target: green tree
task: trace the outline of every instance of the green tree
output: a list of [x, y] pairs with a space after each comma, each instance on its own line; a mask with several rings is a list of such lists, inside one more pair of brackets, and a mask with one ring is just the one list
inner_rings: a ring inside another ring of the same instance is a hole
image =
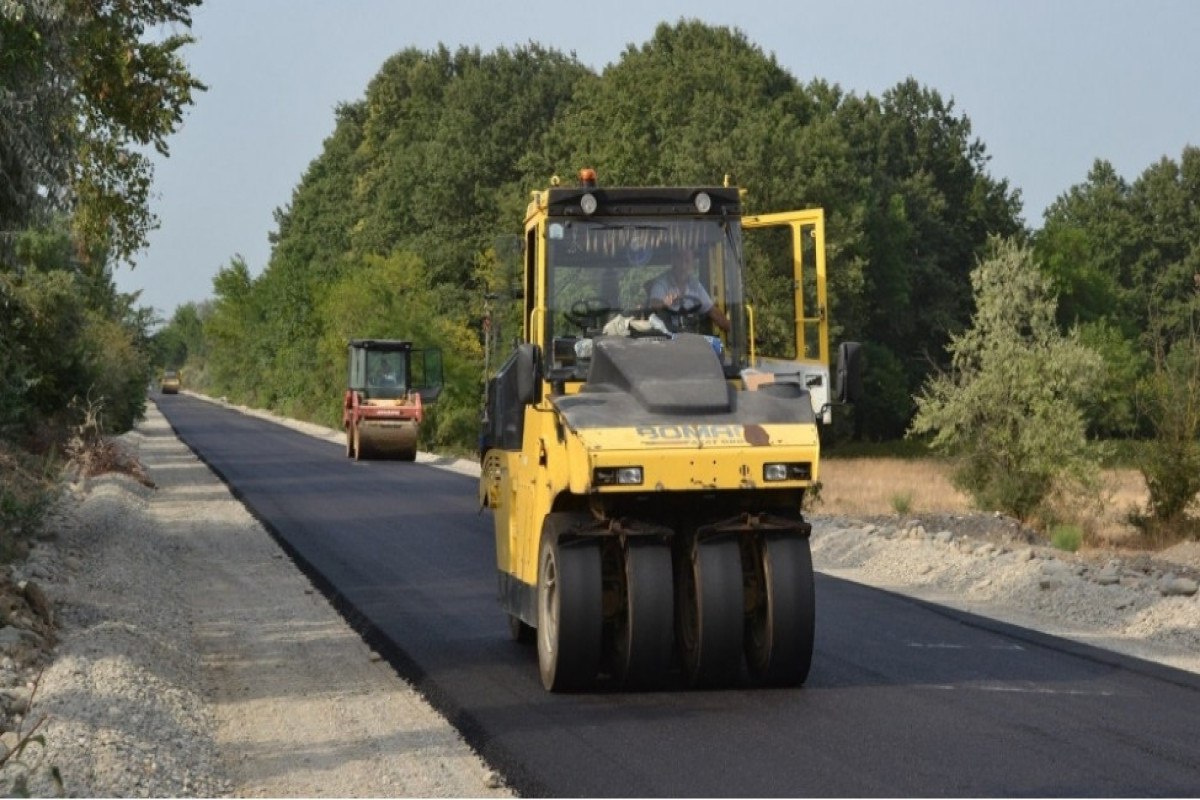
[[683, 19], [675, 25], [660, 23], [651, 40], [640, 47], [629, 46], [616, 64], [607, 68], [599, 79], [582, 80], [570, 105], [556, 121], [542, 148], [532, 149], [524, 162], [527, 184], [542, 186], [553, 173], [572, 177], [583, 165], [596, 167], [602, 182], [614, 185], [709, 184], [730, 173], [739, 184], [754, 189], [747, 201], [758, 210], [778, 210], [774, 203], [795, 197], [797, 170], [794, 158], [798, 128], [822, 114], [818, 101], [801, 90], [795, 78], [739, 31]]
[[139, 343], [124, 323], [100, 314], [88, 313], [81, 342], [88, 383], [86, 387], [76, 386], [77, 396], [98, 406], [101, 432], [127, 431], [145, 414], [145, 393], [149, 369], [149, 353]]
[[1088, 444], [1082, 404], [1104, 378], [1103, 360], [1080, 344], [1076, 334], [1061, 335], [1055, 321], [1056, 304], [1048, 281], [1037, 269], [1030, 249], [1009, 240], [994, 239], [986, 258], [971, 274], [976, 306], [971, 329], [951, 338], [951, 371], [931, 377], [917, 400], [918, 409], [910, 434], [933, 434], [932, 446], [961, 458], [954, 480], [984, 510], [1000, 510], [1027, 520], [1062, 480], [1090, 481], [1097, 467], [1096, 453]]
[[[967, 325], [972, 304], [966, 266], [982, 252], [988, 234], [1015, 235], [1021, 232], [1019, 195], [988, 175], [985, 145], [972, 136], [970, 121], [933, 91], [907, 79], [880, 98], [845, 96], [838, 88], [815, 80], [803, 85], [737, 30], [685, 20], [658, 26], [651, 41], [629, 49], [596, 80], [581, 81], [575, 98], [555, 122], [543, 149], [534, 151], [523, 161], [529, 186], [543, 185], [551, 173], [571, 176], [579, 166], [597, 166], [602, 183], [668, 184], [711, 183], [728, 174], [748, 190], [747, 207], [751, 213], [820, 206], [826, 209], [831, 318], [835, 338], [859, 338], [889, 350], [887, 359], [868, 361], [868, 382], [895, 381], [894, 365], [902, 366], [900, 393], [912, 394], [932, 364], [941, 361], [949, 335]], [[752, 266], [746, 286], [768, 348], [772, 346], [770, 330], [786, 328], [769, 273]], [[892, 414], [858, 424], [887, 436], [902, 436], [908, 415]], [[750, 242], [746, 258], [752, 265], [772, 263]]]
[[476, 48], [461, 48], [453, 54], [443, 46], [428, 54], [408, 49], [388, 60], [367, 89], [367, 110], [358, 157], [363, 161], [356, 193], [361, 215], [352, 241], [356, 252], [384, 255], [398, 248], [421, 254], [435, 282], [462, 289], [475, 286], [474, 259], [490, 245], [500, 223], [508, 224], [507, 211], [524, 207], [511, 205], [514, 194], [522, 204], [529, 196], [519, 189], [518, 163], [529, 150], [537, 148], [562, 106], [572, 97], [577, 83], [590, 73], [572, 57], [533, 45], [483, 54]]
[[187, 30], [195, 0], [63, 0], [49, 3], [26, 0], [0, 1], [0, 183], [0, 282], [5, 309], [0, 349], [0, 426], [12, 435], [50, 425], [49, 438], [61, 438], [64, 425], [75, 422], [69, 409], [100, 408], [104, 432], [127, 428], [143, 411], [150, 311], [136, 308], [137, 295], [116, 292], [111, 264], [129, 258], [144, 245], [154, 221], [147, 200], [153, 170], [142, 149], [150, 147], [167, 156], [167, 137], [176, 130], [194, 93], [204, 87], [190, 75], [179, 54], [192, 39], [185, 33], [147, 35], [161, 26]]
[[1135, 261], [1137, 244], [1129, 203], [1130, 188], [1108, 162], [1096, 161], [1083, 184], [1073, 187], [1057, 199], [1046, 212], [1044, 225], [1033, 240], [1037, 257], [1060, 299], [1059, 320], [1062, 326], [1106, 320], [1117, 326], [1129, 339], [1137, 334], [1138, 308], [1130, 294], [1130, 265]]
[[1108, 162], [1097, 161], [1083, 183], [1068, 190], [1047, 210], [1045, 225], [1035, 239], [1038, 260], [1062, 298], [1059, 313], [1060, 326], [1081, 324], [1084, 334], [1104, 356], [1114, 379], [1104, 390], [1105, 402], [1092, 402], [1088, 415], [1094, 430], [1105, 435], [1153, 435], [1157, 423], [1144, 412], [1149, 407], [1134, 401], [1135, 386], [1153, 371], [1152, 361], [1144, 355], [1155, 351], [1157, 342], [1181, 340], [1189, 335], [1192, 306], [1200, 264], [1200, 149], [1187, 147], [1178, 163], [1165, 158], [1152, 165], [1131, 184], [1122, 179]]
[[253, 293], [253, 282], [244, 259], [239, 256], [233, 258], [228, 265], [220, 269], [213, 280], [214, 297], [211, 315], [204, 322], [204, 336], [209, 353], [208, 364], [208, 384], [211, 391], [251, 405], [266, 405], [261, 402], [262, 393], [261, 376], [270, 358], [270, 352], [256, 332], [261, 329], [264, 314]]
[[1200, 287], [1200, 215], [1200, 147], [1186, 147], [1179, 163], [1165, 157], [1145, 170], [1132, 186], [1129, 201], [1135, 227], [1133, 233], [1138, 246], [1137, 256], [1132, 265], [1132, 284], [1140, 305], [1140, 318], [1144, 320], [1143, 329], [1150, 332], [1163, 331], [1169, 340], [1185, 339], [1191, 333], [1196, 290]]
[[1, 427], [30, 432], [46, 420], [60, 425], [76, 422], [67, 410], [92, 403], [104, 409], [100, 421], [104, 432], [128, 429], [144, 409], [144, 390], [147, 374], [145, 316], [132, 308], [137, 296], [118, 293], [107, 269], [96, 266], [107, 262], [103, 255], [81, 261], [64, 224], [55, 229], [26, 231], [16, 242], [13, 269], [0, 272], [6, 314], [3, 332], [4, 373]]
[[[271, 260], [260, 277], [246, 282], [242, 342], [261, 348], [253, 392], [264, 404], [320, 416], [330, 395], [329, 358], [313, 346], [346, 321], [330, 317], [332, 288], [355, 284], [385, 294], [392, 288], [366, 282], [370, 259], [418, 255], [437, 303], [429, 308], [405, 306], [413, 322], [425, 323], [436, 309], [465, 313], [465, 324], [480, 337], [487, 293], [496, 291], [496, 234], [518, 232], [529, 190], [544, 187], [554, 173], [570, 178], [582, 166], [596, 166], [602, 184], [694, 184], [731, 180], [748, 189], [747, 212], [825, 207], [830, 269], [830, 310], [836, 338], [861, 338], [881, 348], [866, 377], [882, 401], [857, 428], [864, 437], [900, 436], [909, 420], [909, 397], [932, 362], [942, 361], [948, 336], [968, 323], [971, 297], [966, 267], [983, 249], [987, 232], [1018, 233], [1019, 196], [986, 174], [984, 146], [971, 136], [970, 122], [934, 92], [907, 80], [880, 100], [855, 97], [817, 79], [803, 85], [737, 30], [685, 20], [659, 26], [650, 42], [629, 48], [599, 76], [562, 54], [533, 46], [484, 54], [475, 49], [404, 50], [385, 62], [360, 101], [338, 108], [335, 131], [296, 189], [289, 207], [279, 212]], [[746, 244], [751, 267], [746, 287], [763, 335], [785, 328], [761, 246]], [[475, 365], [462, 392], [476, 391], [481, 365]], [[407, 318], [391, 321], [396, 331], [411, 323]]]
[[[850, 97], [838, 107], [836, 118], [849, 151], [849, 161], [864, 177], [853, 193], [862, 232], [847, 241], [845, 256], [865, 263], [862, 299], [855, 305], [864, 318], [857, 320], [852, 334], [890, 350], [895, 358], [883, 363], [903, 365], [906, 389], [913, 394], [925, 379], [931, 364], [941, 363], [950, 337], [966, 328], [973, 304], [968, 269], [983, 252], [989, 235], [1012, 237], [1021, 235], [1019, 194], [987, 173], [988, 158], [984, 144], [973, 136], [971, 122], [936, 92], [910, 78], [884, 93], [880, 99]], [[899, 420], [900, 424], [888, 426], [888, 435], [900, 435], [907, 420]]]
[[1081, 343], [1101, 356], [1105, 363], [1107, 379], [1086, 401], [1084, 407], [1090, 434], [1098, 438], [1114, 439], [1140, 435], [1150, 427], [1145, 424], [1139, 425], [1139, 414], [1135, 399], [1135, 389], [1149, 369], [1151, 361], [1136, 340], [1128, 339], [1118, 327], [1107, 319], [1077, 325]]
[[208, 388], [207, 364], [208, 348], [204, 333], [204, 322], [211, 312], [211, 300], [199, 304], [190, 302], [177, 307], [170, 321], [161, 327], [151, 338], [149, 349], [151, 363], [159, 369], [174, 369], [182, 372], [185, 385], [194, 389], [204, 390]]
[[[478, 330], [483, 311], [482, 279], [477, 267], [498, 232], [518, 218], [525, 196], [518, 186], [516, 164], [527, 148], [537, 141], [586, 69], [570, 58], [533, 46], [485, 54], [467, 47], [453, 53], [442, 47], [430, 54], [407, 49], [388, 60], [368, 87], [365, 98], [337, 109], [335, 130], [298, 185], [288, 209], [278, 211], [272, 258], [260, 277], [237, 287], [246, 299], [234, 305], [223, 294], [215, 310], [224, 341], [240, 340], [259, 351], [253, 394], [262, 404], [299, 416], [325, 419], [343, 380], [345, 352], [330, 355], [317, 346], [332, 331], [359, 323], [355, 315], [340, 320], [327, 315], [332, 287], [358, 285], [361, 291], [386, 296], [397, 289], [365, 266], [379, 258], [390, 259], [402, 251], [418, 255], [437, 297], [436, 305], [405, 304], [403, 317], [394, 317], [375, 335], [394, 338], [415, 326], [427, 326], [442, 310]], [[233, 396], [243, 397], [243, 390], [231, 388], [237, 376], [224, 367], [212, 341], [211, 376]], [[458, 393], [478, 391], [479, 366], [474, 364], [462, 389], [452, 388], [442, 409], [451, 408]], [[236, 306], [249, 314], [235, 337], [230, 313]], [[415, 338], [417, 346], [438, 345]]]
[[908, 390], [908, 378], [904, 366], [896, 355], [888, 348], [868, 341], [863, 343], [863, 363], [870, 365], [870, 370], [864, 374], [864, 389], [862, 399], [857, 403], [853, 420], [859, 427], [854, 433], [854, 439], [873, 441], [886, 441], [894, 439], [896, 430], [904, 430], [911, 418], [915, 407], [912, 394]]
[[1151, 422], [1154, 432], [1152, 446], [1143, 450], [1139, 465], [1149, 491], [1150, 511], [1159, 528], [1180, 525], [1190, 505], [1200, 492], [1200, 289], [1198, 289], [1190, 330], [1187, 335], [1170, 341], [1160, 336], [1154, 340], [1153, 368], [1141, 382], [1137, 396], [1142, 411]]
[[146, 243], [146, 234], [157, 224], [147, 204], [154, 169], [140, 148], [153, 147], [161, 154], [168, 155], [167, 137], [179, 127], [185, 109], [204, 86], [190, 74], [179, 52], [194, 39], [184, 32], [154, 38], [146, 33], [164, 26], [186, 30], [191, 25], [191, 10], [201, 0], [64, 0], [58, 3], [8, 0], [0, 5], [0, 164], [7, 179], [0, 193], [0, 230], [44, 221], [50, 213], [70, 211], [73, 229], [86, 246], [99, 245], [115, 259], [128, 259]]

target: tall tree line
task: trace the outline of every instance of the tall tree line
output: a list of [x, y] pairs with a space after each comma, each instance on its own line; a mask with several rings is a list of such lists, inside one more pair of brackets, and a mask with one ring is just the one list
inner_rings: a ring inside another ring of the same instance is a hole
[[970, 275], [994, 236], [1034, 245], [1037, 261], [1061, 298], [1058, 321], [1102, 353], [1114, 379], [1105, 384], [1112, 396], [1092, 398], [1088, 422], [1094, 432], [1125, 435], [1150, 428], [1134, 387], [1153, 370], [1146, 337], [1157, 330], [1169, 342], [1181, 337], [1194, 307], [1197, 248], [1197, 155], [1189, 148], [1180, 164], [1165, 159], [1128, 187], [1102, 162], [1084, 184], [1064, 192], [1036, 236], [1023, 225], [1019, 192], [989, 173], [987, 147], [974, 135], [969, 118], [933, 89], [906, 78], [878, 97], [854, 95], [813, 76], [794, 76], [737, 30], [687, 20], [659, 26], [652, 38], [597, 74], [566, 55], [536, 44], [484, 54], [475, 49], [400, 52], [384, 64], [360, 100], [338, 108], [333, 132], [278, 216], [271, 259], [257, 278], [236, 258], [215, 278], [213, 302], [201, 314], [204, 354], [187, 349], [192, 368], [216, 393], [334, 423], [347, 338], [358, 335], [409, 338], [445, 349], [450, 387], [427, 432], [430, 444], [472, 448], [483, 375], [479, 343], [487, 293], [494, 285], [496, 235], [517, 232], [531, 190], [591, 165], [606, 184], [714, 184], [727, 175], [746, 189], [749, 213], [823, 206], [827, 214], [831, 318], [839, 336], [868, 343], [867, 401], [855, 408], [852, 436], [881, 440], [905, 435], [921, 385], [949, 363], [947, 344], [970, 324], [974, 304]]

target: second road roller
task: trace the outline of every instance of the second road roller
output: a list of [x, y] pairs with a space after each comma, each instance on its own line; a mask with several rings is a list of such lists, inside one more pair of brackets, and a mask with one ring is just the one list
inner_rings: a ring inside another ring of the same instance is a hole
[[351, 339], [348, 346], [348, 384], [343, 396], [342, 413], [347, 456], [356, 459], [393, 458], [410, 461], [416, 458], [419, 430], [426, 404], [435, 401], [442, 385], [441, 353], [436, 349], [416, 349], [410, 341], [386, 339]]

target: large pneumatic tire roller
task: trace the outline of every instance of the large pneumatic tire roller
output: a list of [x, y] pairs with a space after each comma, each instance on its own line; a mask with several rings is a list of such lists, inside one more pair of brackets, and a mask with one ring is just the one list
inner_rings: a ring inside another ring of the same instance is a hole
[[[816, 595], [805, 500], [820, 484], [820, 425], [833, 423], [833, 407], [862, 397], [862, 357], [858, 343], [842, 342], [834, 374], [830, 349], [824, 211], [814, 208], [746, 215], [743, 190], [726, 181], [700, 186], [599, 186], [594, 169], [584, 168], [573, 186], [552, 177], [549, 188], [533, 192], [520, 234], [496, 240], [501, 291], [487, 295], [485, 364], [499, 367], [488, 379], [481, 416], [479, 502], [493, 513], [499, 601], [514, 641], [536, 641], [541, 682], [549, 692], [802, 685], [813, 664]], [[498, 345], [511, 337], [514, 346], [505, 359]]]

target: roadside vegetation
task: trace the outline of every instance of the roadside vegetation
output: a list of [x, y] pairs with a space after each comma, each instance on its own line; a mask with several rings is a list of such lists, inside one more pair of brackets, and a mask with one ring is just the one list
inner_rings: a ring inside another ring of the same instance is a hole
[[931, 447], [958, 458], [953, 481], [984, 508], [1002, 511], [1025, 520], [1046, 507], [1046, 501], [1056, 489], [1075, 495], [1094, 492], [1099, 466], [1094, 448], [1089, 445], [1083, 404], [1101, 388], [1106, 377], [1102, 356], [1081, 343], [1077, 328], [1063, 335], [1055, 321], [1056, 303], [1046, 277], [1037, 269], [1030, 250], [1011, 241], [994, 240], [972, 277], [977, 306], [968, 329], [952, 337], [948, 347], [949, 369], [930, 378], [919, 396], [911, 434], [932, 434]]
[[[164, 326], [112, 286], [111, 265], [136, 253], [155, 223], [148, 202], [151, 173], [139, 146], [167, 152], [167, 140], [202, 87], [180, 60], [195, 0], [155, 0], [108, 15], [79, 0], [55, 18], [36, 3], [0, 0], [0, 165], [16, 179], [0, 193], [0, 439], [43, 459], [32, 473], [48, 473], [90, 408], [105, 433], [125, 429], [142, 413], [145, 385], [163, 368], [182, 370], [183, 387], [336, 427], [348, 337], [402, 338], [443, 350], [447, 387], [422, 428], [423, 447], [457, 453], [474, 451], [485, 371], [500, 363], [516, 333], [505, 237], [518, 232], [530, 191], [591, 165], [603, 184], [705, 184], [730, 179], [745, 188], [748, 213], [821, 206], [826, 210], [833, 336], [865, 344], [865, 401], [840, 410], [826, 439], [825, 501], [843, 492], [827, 477], [843, 457], [861, 465], [876, 450], [947, 470], [966, 507], [1008, 513], [1045, 526], [1079, 525], [1086, 540], [1114, 467], [1135, 470], [1147, 494], [1129, 516], [1148, 541], [1195, 534], [1200, 477], [1200, 215], [1200, 148], [1152, 164], [1131, 184], [1100, 159], [1081, 183], [1064, 189], [1036, 230], [1022, 218], [1020, 192], [989, 172], [988, 150], [954, 102], [909, 78], [877, 96], [852, 94], [815, 76], [795, 76], [738, 31], [687, 20], [667, 24], [598, 73], [557, 50], [532, 43], [510, 49], [402, 50], [384, 62], [361, 96], [336, 108], [332, 132], [277, 215], [268, 264], [249, 264], [234, 255], [214, 278], [212, 298], [179, 306]], [[767, 351], [782, 327], [779, 292], [752, 266], [758, 253], [748, 245], [748, 292]], [[883, 491], [884, 513], [929, 510], [921, 488], [899, 484]], [[147, 42], [144, 32], [170, 22], [172, 34]], [[42, 116], [11, 113], [36, 99]]]
[[[63, 466], [73, 459], [79, 469], [110, 467], [120, 460], [107, 451], [103, 436], [129, 429], [144, 413], [147, 384], [161, 359], [155, 352], [153, 311], [137, 306], [137, 295], [117, 292], [112, 276], [115, 264], [131, 261], [157, 223], [149, 205], [152, 170], [145, 148], [168, 154], [167, 141], [202, 85], [189, 74], [179, 51], [193, 39], [185, 33], [198, 0], [146, 0], [135, 5], [65, 0], [53, 3], [0, 0], [0, 561], [20, 556], [28, 538], [36, 534], [54, 498]], [[163, 26], [171, 27], [166, 36], [151, 36]]]

